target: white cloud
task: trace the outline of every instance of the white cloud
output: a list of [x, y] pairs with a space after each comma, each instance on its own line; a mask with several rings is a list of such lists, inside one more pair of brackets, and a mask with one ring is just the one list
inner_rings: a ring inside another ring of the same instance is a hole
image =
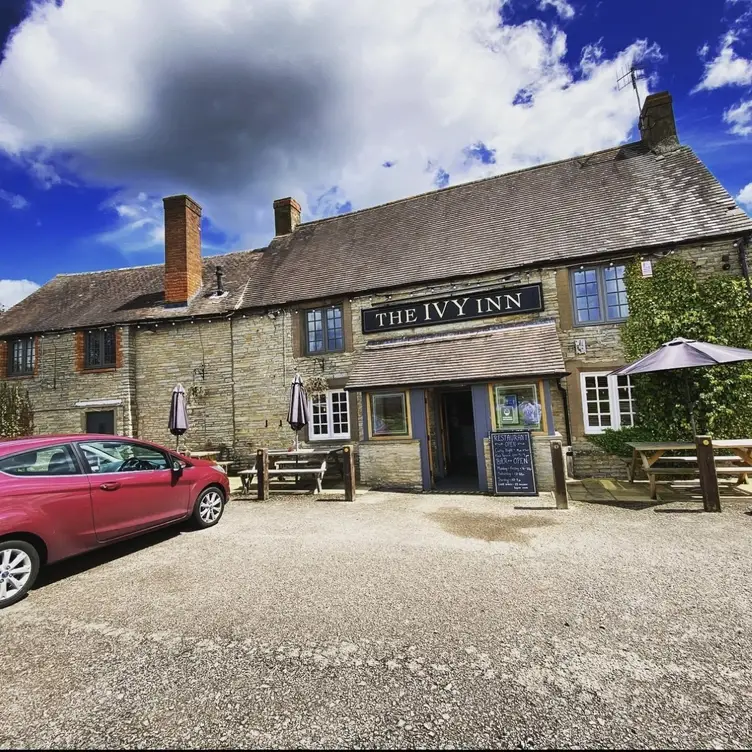
[[[737, 40], [736, 35], [732, 32], [728, 32], [724, 37], [719, 51], [716, 57], [706, 63], [703, 76], [699, 84], [694, 88], [693, 92], [716, 89], [727, 86], [734, 85], [744, 86], [752, 83], [752, 61], [737, 54], [733, 47]], [[706, 44], [700, 51], [701, 57], [706, 57], [708, 49]]]
[[744, 136], [752, 134], [752, 100], [745, 100], [731, 107], [724, 111], [723, 118], [724, 122], [730, 125], [730, 132], [739, 135]]
[[[358, 208], [432, 189], [441, 168], [454, 183], [607, 147], [627, 140], [638, 118], [632, 94], [615, 90], [616, 73], [657, 50], [641, 40], [611, 58], [591, 46], [576, 68], [566, 64], [567, 35], [540, 20], [508, 25], [499, 20], [504, 0], [367, 0], [343, 4], [340, 0], [169, 0], [67, 1], [60, 6], [43, 0], [13, 36], [0, 67], [0, 147], [17, 159], [37, 160], [53, 172], [119, 191], [109, 207], [116, 229], [104, 241], [141, 247], [160, 243], [162, 195], [187, 192], [203, 205], [213, 224], [232, 234], [242, 233], [245, 248], [267, 242], [273, 228], [271, 201], [291, 194], [299, 199], [308, 219], [331, 208], [327, 195]], [[466, 147], [480, 143], [495, 153], [495, 164], [466, 159]], [[558, 0], [553, 3], [564, 17], [571, 6]], [[524, 91], [525, 105], [513, 104]]]
[[9, 308], [31, 294], [39, 288], [38, 284], [29, 280], [16, 280], [0, 279], [0, 308]]
[[749, 211], [752, 211], [752, 183], [749, 183], [745, 186], [744, 186], [736, 197], [736, 202], [742, 206]]
[[574, 8], [565, 0], [540, 0], [538, 6], [541, 10], [551, 6], [559, 15], [562, 19], [569, 20], [573, 18], [575, 14]]
[[0, 189], [0, 201], [6, 202], [12, 209], [23, 209], [29, 207], [29, 202], [21, 195], [12, 193], [4, 189]]

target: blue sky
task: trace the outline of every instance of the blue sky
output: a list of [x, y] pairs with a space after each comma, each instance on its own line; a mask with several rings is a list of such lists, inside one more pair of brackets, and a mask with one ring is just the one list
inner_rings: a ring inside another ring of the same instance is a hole
[[119, 0], [118, 4], [89, 0], [0, 0], [0, 303], [9, 304], [56, 274], [162, 261], [161, 196], [186, 191], [205, 207], [204, 253], [262, 246], [272, 236], [272, 200], [295, 195], [308, 219], [359, 208], [467, 180], [602, 148], [636, 137], [637, 104], [632, 90], [617, 91], [616, 78], [634, 59], [645, 70], [640, 93], [665, 89], [672, 93], [680, 140], [692, 147], [732, 194], [752, 207], [752, 3], [745, 0], [594, 2], [571, 0], [418, 0], [410, 13], [399, 0], [365, 0], [345, 12], [332, 0], [313, 0], [311, 12], [301, 16], [293, 0], [228, 0], [214, 5], [196, 0]]

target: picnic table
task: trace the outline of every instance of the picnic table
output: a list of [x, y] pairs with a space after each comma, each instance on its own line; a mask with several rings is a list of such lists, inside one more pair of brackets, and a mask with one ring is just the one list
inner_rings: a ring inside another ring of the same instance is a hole
[[[321, 493], [323, 478], [327, 468], [327, 460], [332, 453], [341, 451], [344, 447], [334, 447], [318, 449], [311, 448], [292, 450], [268, 450], [269, 466], [268, 472], [270, 477], [282, 481], [289, 477], [299, 478], [306, 476], [312, 476], [316, 483], [316, 491]], [[240, 471], [239, 474], [244, 491], [249, 492], [252, 481], [258, 474], [258, 469], [255, 463], [252, 468]]]
[[186, 456], [195, 458], [204, 459], [212, 458], [220, 454], [220, 450], [204, 451], [196, 451], [186, 450]]
[[[633, 484], [639, 462], [649, 479], [651, 499], [655, 499], [657, 495], [656, 485], [658, 475], [684, 475], [700, 477], [696, 444], [689, 442], [634, 442], [626, 444], [633, 449], [633, 456], [628, 471], [629, 482]], [[747, 439], [712, 440], [712, 448], [726, 450], [726, 454], [714, 456], [717, 474], [736, 475], [738, 484], [747, 482], [748, 473], [752, 473], [752, 439]], [[680, 452], [691, 454], [667, 455], [666, 452]], [[672, 462], [674, 467], [661, 463]]]

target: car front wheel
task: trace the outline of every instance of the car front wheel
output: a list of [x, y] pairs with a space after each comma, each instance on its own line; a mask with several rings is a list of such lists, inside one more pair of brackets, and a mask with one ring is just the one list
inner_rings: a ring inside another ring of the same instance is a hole
[[39, 555], [35, 547], [26, 541], [18, 540], [0, 541], [0, 608], [7, 607], [23, 599], [33, 585], [39, 571], [40, 563]]
[[211, 487], [206, 489], [200, 494], [195, 503], [193, 516], [196, 523], [200, 528], [207, 528], [216, 525], [219, 521], [224, 511], [225, 501], [224, 493], [219, 488]]

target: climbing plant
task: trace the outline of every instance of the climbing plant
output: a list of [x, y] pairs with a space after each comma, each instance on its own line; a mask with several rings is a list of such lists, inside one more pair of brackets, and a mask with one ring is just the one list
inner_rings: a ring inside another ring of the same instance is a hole
[[8, 438], [31, 435], [33, 431], [33, 412], [31, 402], [27, 390], [18, 385], [0, 381], [0, 438]]
[[[653, 277], [642, 277], [639, 260], [627, 266], [626, 285], [630, 314], [621, 332], [626, 360], [631, 362], [659, 348], [661, 344], [680, 337], [752, 350], [752, 301], [742, 278], [721, 274], [698, 277], [694, 264], [686, 258], [671, 256], [653, 265]], [[694, 403], [698, 431], [711, 433], [718, 438], [744, 438], [752, 436], [752, 363], [668, 371], [632, 377], [638, 412], [634, 434], [655, 440], [689, 440], [692, 436], [689, 408], [690, 398]], [[619, 443], [623, 432], [615, 431], [594, 439], [594, 443], [609, 451]]]

